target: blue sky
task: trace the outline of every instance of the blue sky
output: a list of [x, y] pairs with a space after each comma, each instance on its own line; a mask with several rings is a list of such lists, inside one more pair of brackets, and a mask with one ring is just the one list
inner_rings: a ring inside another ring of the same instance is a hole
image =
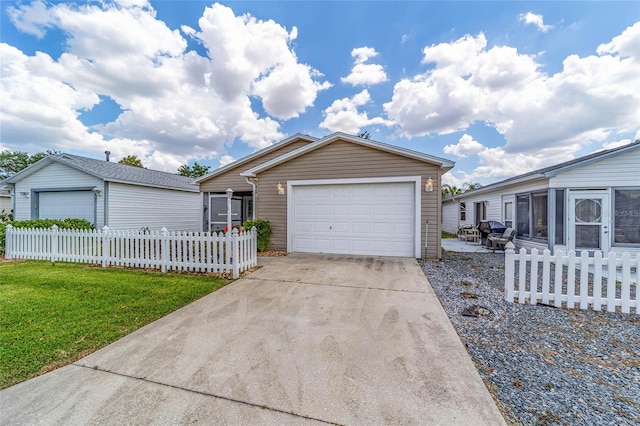
[[460, 186], [469, 181], [485, 184], [640, 138], [640, 5], [636, 2], [364, 2], [251, 1], [227, 2], [122, 0], [115, 2], [1, 2], [1, 74], [0, 148], [33, 153], [50, 149], [101, 158], [108, 149], [115, 160], [133, 153], [149, 168], [175, 172], [180, 164], [198, 162], [214, 169], [297, 132], [319, 137], [338, 131], [354, 134], [367, 130], [374, 139], [453, 160], [457, 166], [443, 181]]

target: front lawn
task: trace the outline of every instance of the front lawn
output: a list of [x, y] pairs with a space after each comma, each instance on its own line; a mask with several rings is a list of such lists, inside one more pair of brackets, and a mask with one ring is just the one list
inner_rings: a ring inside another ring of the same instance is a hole
[[74, 361], [191, 302], [225, 285], [226, 281], [217, 277], [189, 274], [151, 272], [111, 268], [106, 269], [82, 264], [62, 263], [53, 264], [47, 261], [0, 261], [0, 390], [7, 387]]

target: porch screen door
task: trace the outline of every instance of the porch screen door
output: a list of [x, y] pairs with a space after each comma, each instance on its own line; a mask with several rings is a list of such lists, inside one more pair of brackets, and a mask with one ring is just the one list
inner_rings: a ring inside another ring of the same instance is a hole
[[578, 193], [571, 193], [569, 199], [569, 250], [578, 250], [601, 251], [606, 255], [610, 249], [609, 220], [610, 222], [609, 213], [610, 209], [609, 202], [609, 195], [605, 192], [582, 192]]

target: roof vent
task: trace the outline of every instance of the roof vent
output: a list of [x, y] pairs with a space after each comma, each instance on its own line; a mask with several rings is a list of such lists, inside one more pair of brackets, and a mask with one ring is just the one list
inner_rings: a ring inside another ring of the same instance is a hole
[[105, 151], [106, 159], [107, 162], [109, 162], [109, 160], [111, 152], [109, 151]]

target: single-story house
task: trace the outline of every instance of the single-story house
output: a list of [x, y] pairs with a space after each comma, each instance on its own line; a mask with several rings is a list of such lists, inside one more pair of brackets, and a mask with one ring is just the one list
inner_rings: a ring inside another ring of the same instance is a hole
[[442, 175], [455, 166], [453, 161], [387, 144], [342, 133], [334, 133], [321, 138], [297, 134], [225, 166], [197, 180], [200, 186], [204, 213], [203, 226], [205, 230], [219, 231], [226, 223], [226, 189], [233, 189], [232, 209], [234, 222], [238, 223], [254, 218], [265, 219], [271, 222], [273, 233], [269, 249], [292, 252], [311, 252], [439, 258], [441, 254], [440, 241], [441, 193], [439, 189]]
[[9, 213], [12, 209], [11, 198], [11, 194], [9, 189], [8, 188], [0, 187], [0, 213]]
[[621, 253], [626, 251], [634, 255], [640, 252], [640, 143], [636, 142], [612, 149], [601, 151], [566, 162], [517, 176], [443, 200], [443, 231], [454, 233], [462, 225], [476, 225], [482, 220], [497, 220], [517, 231], [516, 247], [520, 247], [568, 251], [573, 250], [579, 251], [583, 250]]
[[201, 215], [199, 189], [192, 178], [169, 173], [68, 154], [59, 154], [46, 157], [2, 182], [11, 188], [14, 220], [79, 218], [86, 219], [100, 229], [105, 225], [113, 229], [142, 229], [158, 230], [165, 226], [168, 230], [200, 231]]

